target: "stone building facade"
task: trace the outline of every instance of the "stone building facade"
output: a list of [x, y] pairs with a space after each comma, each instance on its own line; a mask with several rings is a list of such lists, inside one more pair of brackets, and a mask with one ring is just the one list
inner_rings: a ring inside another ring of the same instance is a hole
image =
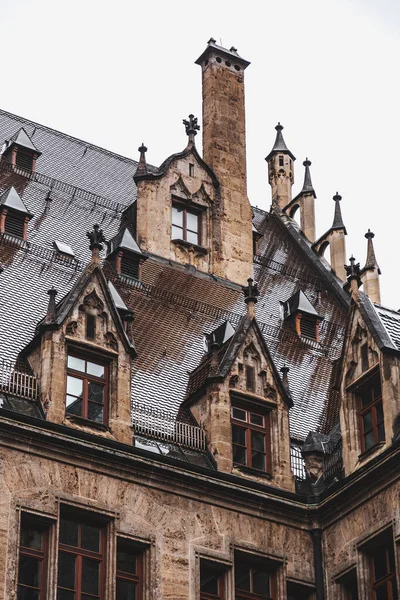
[[[347, 259], [340, 195], [335, 193], [333, 227], [320, 237], [316, 237], [315, 202], [309, 159], [304, 160], [304, 182], [299, 194], [293, 195], [295, 157], [285, 144], [280, 123], [267, 161], [273, 199], [269, 213], [252, 207], [247, 197], [245, 128], [244, 71], [249, 65], [234, 48], [222, 48], [211, 38], [199, 59], [203, 85], [203, 157], [195, 146], [200, 123], [192, 114], [184, 122], [188, 145], [156, 167], [147, 161], [147, 148], [141, 144], [137, 162], [0, 110], [0, 132], [5, 140], [0, 159], [0, 599], [31, 600], [397, 600], [400, 581], [400, 376], [400, 315], [380, 304], [379, 269], [373, 246], [373, 233], [368, 230], [366, 266]], [[330, 264], [323, 256], [330, 245]]]

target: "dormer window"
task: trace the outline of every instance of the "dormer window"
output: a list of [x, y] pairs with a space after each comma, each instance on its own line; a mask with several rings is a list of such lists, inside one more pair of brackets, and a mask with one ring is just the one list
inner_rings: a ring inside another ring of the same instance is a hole
[[291, 324], [299, 337], [303, 337], [320, 342], [319, 331], [320, 322], [324, 318], [319, 315], [303, 292], [299, 289], [287, 302], [283, 303], [283, 314], [284, 320]]
[[68, 354], [67, 373], [66, 413], [73, 416], [80, 417], [86, 420], [107, 425], [108, 415], [108, 364], [102, 361], [96, 359], [90, 360], [86, 357], [73, 354]]
[[265, 472], [270, 472], [271, 454], [269, 436], [269, 417], [268, 412], [260, 411], [260, 409], [243, 408], [239, 406], [232, 406], [231, 410], [233, 461], [234, 464]]
[[177, 205], [172, 205], [172, 231], [171, 235], [173, 240], [178, 239], [183, 240], [189, 243], [197, 245], [201, 245], [200, 238], [200, 214], [196, 211], [190, 210], [185, 207]]
[[115, 270], [118, 274], [134, 280], [140, 280], [140, 274], [141, 264], [148, 258], [141, 251], [129, 230], [126, 228], [120, 231], [108, 244], [109, 252], [106, 259], [114, 264]]
[[28, 222], [33, 216], [27, 209], [15, 188], [12, 186], [0, 196], [0, 233], [5, 233], [27, 240], [27, 234]]
[[5, 143], [2, 154], [2, 158], [6, 160], [19, 169], [26, 171], [36, 172], [36, 160], [41, 154], [34, 144], [31, 138], [27, 133], [23, 127], [8, 140]]

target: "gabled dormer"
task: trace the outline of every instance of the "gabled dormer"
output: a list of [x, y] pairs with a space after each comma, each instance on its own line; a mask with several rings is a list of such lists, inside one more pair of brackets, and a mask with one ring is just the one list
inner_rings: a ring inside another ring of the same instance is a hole
[[343, 356], [341, 380], [341, 402], [340, 417], [343, 442], [343, 458], [346, 475], [350, 474], [390, 446], [396, 431], [396, 424], [400, 415], [400, 319], [400, 315], [396, 312], [374, 305], [364, 293], [353, 289], [353, 298]]
[[107, 259], [114, 267], [117, 274], [135, 280], [140, 280], [141, 265], [148, 258], [140, 249], [129, 230], [130, 229], [124, 228], [108, 243], [108, 250]]
[[308, 338], [319, 342], [320, 340], [319, 329], [320, 323], [323, 318], [315, 309], [302, 290], [299, 290], [282, 305], [283, 311], [283, 318], [296, 332], [298, 336]]
[[99, 252], [104, 240], [101, 230], [96, 226], [91, 234], [92, 260], [68, 294], [56, 305], [57, 290], [49, 289], [49, 300], [46, 317], [38, 324], [35, 337], [22, 353], [38, 379], [40, 390], [40, 399], [50, 421], [113, 437], [121, 442], [132, 443], [130, 408], [131, 374], [131, 363], [136, 354], [131, 336], [130, 327], [133, 317], [115, 288], [107, 283], [100, 265]]
[[12, 186], [0, 196], [0, 234], [3, 233], [9, 234], [26, 240], [27, 236], [28, 223], [33, 216], [28, 210], [15, 188]]
[[234, 330], [230, 323], [224, 323], [207, 335], [207, 353], [198, 367], [190, 374], [185, 407], [190, 409], [197, 422], [203, 426], [206, 432], [210, 450], [213, 454], [219, 470], [261, 480], [270, 480], [273, 484], [293, 490], [293, 479], [290, 466], [289, 410], [293, 403], [287, 384], [287, 369], [283, 381], [275, 367], [254, 315], [254, 304], [256, 300], [256, 286], [251, 283], [247, 289], [248, 311]]
[[5, 160], [9, 162], [14, 166], [24, 171], [35, 172], [36, 168], [36, 160], [41, 154], [24, 128], [21, 128], [8, 140], [4, 144], [1, 156], [2, 160]]

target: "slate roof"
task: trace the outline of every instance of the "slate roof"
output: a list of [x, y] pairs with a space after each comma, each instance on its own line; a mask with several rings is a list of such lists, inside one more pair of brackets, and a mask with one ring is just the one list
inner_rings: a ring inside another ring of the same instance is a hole
[[[43, 153], [37, 162], [37, 173], [31, 178], [22, 177], [0, 163], [0, 193], [13, 184], [27, 208], [34, 216], [28, 226], [28, 242], [18, 241], [6, 235], [0, 236], [0, 265], [4, 269], [0, 276], [0, 331], [8, 333], [0, 336], [0, 357], [13, 361], [34, 336], [36, 324], [44, 317], [48, 301], [47, 290], [55, 285], [61, 299], [70, 292], [91, 257], [85, 232], [98, 222], [109, 240], [119, 233], [123, 210], [137, 197], [133, 176], [136, 169], [136, 162], [18, 117], [0, 111], [0, 136], [6, 139], [23, 126]], [[328, 431], [338, 417], [338, 398], [330, 395], [330, 381], [333, 367], [341, 352], [349, 302], [349, 298], [325, 261], [317, 256], [291, 219], [276, 212], [267, 213], [254, 207], [254, 225], [262, 236], [259, 245], [261, 255], [255, 259], [255, 277], [260, 293], [256, 309], [257, 321], [277, 369], [289, 366], [289, 383], [294, 405], [290, 412], [292, 436], [303, 441], [310, 430]], [[246, 310], [241, 288], [234, 284], [151, 255], [142, 267], [142, 282], [117, 276], [109, 264], [105, 264], [105, 273], [128, 308], [134, 312], [133, 335], [138, 356], [133, 365], [132, 401], [176, 413], [185, 396], [190, 372], [200, 365], [204, 352], [204, 336], [228, 319], [235, 328]], [[320, 329], [321, 343], [297, 336], [289, 324], [282, 322], [282, 305], [300, 288], [323, 318]], [[75, 257], [62, 256], [53, 247], [54, 239], [72, 246]], [[329, 398], [330, 410], [325, 410]]]
[[400, 312], [390, 309], [374, 303], [363, 292], [359, 292], [359, 298], [358, 305], [361, 313], [378, 346], [383, 350], [394, 351], [400, 351]]

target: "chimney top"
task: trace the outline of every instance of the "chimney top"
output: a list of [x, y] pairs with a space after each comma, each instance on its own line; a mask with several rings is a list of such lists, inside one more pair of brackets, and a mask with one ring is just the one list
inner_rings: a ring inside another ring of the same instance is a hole
[[236, 48], [233, 46], [229, 49], [222, 47], [217, 44], [215, 39], [211, 37], [205, 50], [195, 62], [197, 64], [201, 66], [212, 57], [216, 57], [216, 62], [221, 64], [225, 63], [225, 65], [229, 67], [231, 62], [235, 70], [245, 70], [250, 63], [239, 55]]

